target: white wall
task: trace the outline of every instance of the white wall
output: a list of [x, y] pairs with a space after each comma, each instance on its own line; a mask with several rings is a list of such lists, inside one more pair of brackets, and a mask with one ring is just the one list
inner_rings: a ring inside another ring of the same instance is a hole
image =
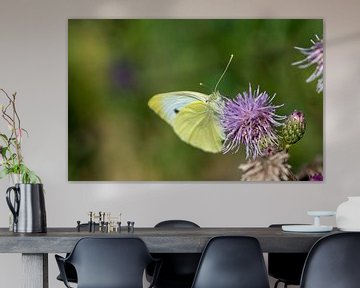
[[[87, 210], [104, 210], [123, 213], [125, 220], [134, 220], [137, 226], [151, 226], [165, 218], [185, 218], [196, 221], [202, 226], [265, 226], [277, 222], [308, 222], [312, 220], [305, 214], [307, 210], [333, 210], [349, 195], [360, 195], [356, 184], [359, 180], [360, 98], [358, 86], [360, 78], [360, 27], [358, 17], [360, 2], [355, 0], [340, 1], [330, 0], [319, 1], [259, 0], [246, 1], [230, 0], [174, 1], [166, 0], [118, 1], [72, 0], [52, 1], [22, 1], [0, 0], [0, 86], [10, 92], [17, 91], [19, 108], [24, 126], [31, 134], [24, 144], [24, 153], [28, 164], [42, 177], [47, 192], [46, 197], [48, 226], [74, 226], [77, 219], [86, 220]], [[140, 183], [103, 182], [71, 183], [67, 181], [67, 18], [184, 18], [324, 18], [327, 40], [358, 33], [356, 39], [343, 41], [327, 47], [326, 54], [325, 131], [325, 159], [326, 179], [325, 183], [266, 184], [224, 183]], [[0, 271], [1, 287], [20, 287], [20, 255], [0, 254]], [[4, 192], [0, 207], [0, 226], [8, 225], [8, 209], [5, 203], [5, 192], [8, 182], [4, 179], [0, 184], [0, 189]], [[52, 254], [49, 258], [50, 266], [50, 287], [63, 287], [54, 279], [57, 272]], [[326, 222], [335, 224], [334, 219]]]

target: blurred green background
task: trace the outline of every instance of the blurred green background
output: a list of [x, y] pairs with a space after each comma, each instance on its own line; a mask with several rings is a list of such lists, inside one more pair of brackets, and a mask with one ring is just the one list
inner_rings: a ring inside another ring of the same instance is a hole
[[[261, 91], [266, 91], [271, 95], [276, 94], [273, 104], [285, 104], [277, 112], [282, 115], [287, 115], [295, 109], [304, 111], [307, 121], [307, 130], [303, 139], [290, 149], [290, 162], [296, 174], [304, 165], [323, 155], [323, 94], [316, 94], [316, 81], [309, 84], [304, 82], [315, 68], [299, 69], [290, 63], [304, 58], [293, 46], [309, 47], [316, 34], [323, 38], [323, 20], [317, 20], [128, 20], [93, 20], [71, 19], [68, 23], [68, 175], [70, 181], [161, 180], [240, 180], [241, 174], [238, 166], [245, 161], [244, 151], [234, 154], [210, 154], [195, 148], [181, 141], [169, 125], [148, 108], [147, 101], [155, 94], [164, 92], [190, 90], [210, 94], [232, 54], [234, 59], [219, 87], [221, 94], [231, 98], [248, 89], [250, 82], [254, 90], [259, 84]], [[199, 86], [200, 81], [207, 87]]]

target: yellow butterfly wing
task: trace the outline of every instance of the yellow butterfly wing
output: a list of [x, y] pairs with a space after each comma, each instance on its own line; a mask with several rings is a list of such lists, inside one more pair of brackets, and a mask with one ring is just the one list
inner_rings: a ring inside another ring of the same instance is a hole
[[204, 151], [215, 153], [222, 151], [223, 145], [224, 133], [220, 123], [219, 116], [212, 105], [206, 102], [200, 101], [194, 101], [181, 109], [174, 119], [173, 126], [175, 132], [183, 141]]
[[148, 104], [151, 109], [156, 113], [164, 120], [172, 126], [175, 118], [180, 111], [187, 105], [196, 101], [201, 101], [205, 102], [209, 96], [198, 92], [186, 91], [178, 91], [176, 92], [172, 92], [159, 94], [155, 95], [149, 100]]

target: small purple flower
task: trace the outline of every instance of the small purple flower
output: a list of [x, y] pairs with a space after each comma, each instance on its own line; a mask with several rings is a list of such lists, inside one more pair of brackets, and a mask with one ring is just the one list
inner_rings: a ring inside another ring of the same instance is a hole
[[310, 181], [323, 181], [323, 175], [320, 173], [315, 173], [317, 174], [310, 175], [309, 178]]
[[308, 83], [318, 78], [317, 87], [317, 92], [319, 93], [323, 91], [323, 77], [324, 63], [323, 56], [324, 54], [323, 39], [320, 39], [316, 34], [316, 40], [311, 40], [313, 45], [309, 48], [305, 48], [295, 47], [295, 49], [298, 49], [302, 54], [306, 56], [303, 60], [292, 63], [292, 65], [298, 65], [298, 67], [303, 69], [313, 65], [317, 65], [316, 66], [315, 70], [306, 81]]
[[275, 110], [283, 105], [276, 106], [271, 103], [275, 96], [275, 95], [270, 98], [266, 92], [259, 92], [259, 88], [252, 92], [250, 84], [249, 87], [249, 93], [245, 92], [238, 94], [234, 100], [228, 99], [227, 98], [221, 119], [221, 122], [226, 136], [224, 144], [224, 154], [234, 149], [236, 153], [240, 148], [241, 144], [246, 147], [246, 158], [255, 158], [263, 155], [264, 143], [264, 139], [269, 145], [278, 144], [278, 136], [276, 132], [276, 127], [283, 125], [279, 121], [285, 119], [286, 117], [275, 114]]

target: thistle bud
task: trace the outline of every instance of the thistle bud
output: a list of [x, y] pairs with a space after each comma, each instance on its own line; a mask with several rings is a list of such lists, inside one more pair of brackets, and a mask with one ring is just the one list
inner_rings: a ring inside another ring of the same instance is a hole
[[294, 144], [300, 140], [303, 136], [305, 132], [306, 127], [306, 123], [304, 113], [300, 111], [294, 110], [288, 117], [285, 122], [284, 125], [281, 130], [281, 135], [283, 143], [287, 146], [290, 145]]

